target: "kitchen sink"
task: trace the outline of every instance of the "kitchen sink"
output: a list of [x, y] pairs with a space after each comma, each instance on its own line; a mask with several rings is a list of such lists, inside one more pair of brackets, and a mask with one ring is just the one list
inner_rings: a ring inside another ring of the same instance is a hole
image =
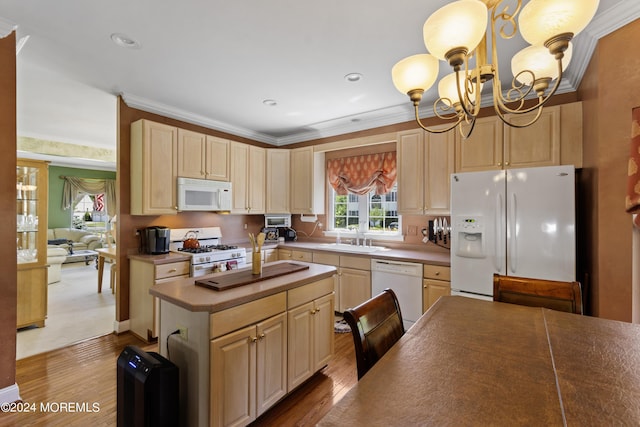
[[369, 253], [389, 250], [388, 248], [380, 246], [358, 246], [349, 244], [339, 243], [324, 243], [317, 246], [318, 249], [323, 249], [343, 252], [362, 253]]

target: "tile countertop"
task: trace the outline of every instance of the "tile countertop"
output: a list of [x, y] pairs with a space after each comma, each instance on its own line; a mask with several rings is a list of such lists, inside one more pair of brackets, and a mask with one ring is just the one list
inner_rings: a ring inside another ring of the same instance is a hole
[[[333, 243], [325, 241], [294, 241], [296, 242], [274, 243], [265, 243], [262, 249], [273, 249], [277, 248], [286, 249], [297, 249], [309, 251], [317, 251], [328, 252], [345, 255], [410, 262], [415, 262], [433, 265], [450, 266], [450, 253], [448, 249], [440, 248], [436, 248], [432, 250], [422, 248], [418, 246], [410, 246], [403, 248], [393, 247], [389, 246], [387, 250], [368, 253], [360, 253], [331, 250], [331, 248], [323, 247], [322, 244]], [[250, 252], [250, 246], [247, 242], [248, 251]], [[377, 242], [376, 245], [387, 246]]]

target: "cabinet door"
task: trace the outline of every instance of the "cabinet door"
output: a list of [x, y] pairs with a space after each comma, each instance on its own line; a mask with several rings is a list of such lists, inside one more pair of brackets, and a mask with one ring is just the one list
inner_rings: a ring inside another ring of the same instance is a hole
[[281, 260], [291, 260], [292, 258], [292, 251], [287, 249], [278, 249], [278, 259]]
[[176, 214], [177, 140], [178, 128], [145, 120], [139, 120], [131, 124], [131, 215], [153, 215]]
[[441, 296], [450, 295], [450, 282], [434, 280], [430, 279], [423, 279], [423, 312], [427, 311], [429, 307], [435, 303]]
[[324, 155], [321, 153], [314, 153], [313, 147], [304, 147], [290, 150], [290, 161], [291, 165], [290, 186], [291, 196], [290, 203], [291, 213], [296, 214], [324, 214], [325, 184], [325, 174]]
[[249, 170], [249, 145], [231, 141], [230, 172], [232, 186], [232, 213], [247, 213], [248, 209], [248, 182], [247, 182]]
[[282, 313], [258, 324], [257, 329], [258, 340], [257, 345], [257, 381], [256, 385], [257, 393], [257, 415], [258, 417], [287, 393], [287, 320], [286, 313]]
[[498, 170], [503, 168], [503, 122], [497, 117], [489, 117], [477, 119], [473, 132], [469, 138], [464, 140], [457, 130], [455, 134], [456, 142], [455, 156], [456, 160], [455, 171], [460, 172], [487, 170]]
[[266, 213], [286, 213], [290, 212], [290, 155], [289, 150], [283, 149], [267, 149], [266, 152]]
[[313, 353], [313, 315], [314, 305], [312, 301], [292, 309], [288, 313], [288, 393], [301, 384], [314, 373]]
[[206, 137], [204, 134], [182, 129], [178, 129], [177, 155], [178, 175], [180, 177], [200, 179], [205, 179], [205, 174], [204, 162], [205, 154], [205, 143]]
[[256, 418], [256, 354], [257, 332], [255, 326], [250, 326], [211, 341], [210, 348], [211, 357], [210, 378], [211, 393], [210, 398], [210, 423], [215, 426], [245, 425]]
[[[518, 168], [560, 165], [560, 106], [544, 108], [538, 120], [532, 125], [522, 128], [515, 128], [504, 124], [504, 168]], [[509, 115], [506, 119], [515, 124], [526, 124], [535, 117], [535, 112], [522, 115]]]
[[343, 313], [346, 309], [354, 307], [371, 298], [371, 275], [370, 271], [357, 270], [348, 268], [339, 268], [339, 281], [340, 279], [339, 290], [340, 294], [339, 298], [340, 304], [339, 311]]
[[230, 141], [228, 140], [207, 135], [206, 139], [205, 162], [205, 175], [206, 179], [222, 181], [230, 181]]
[[328, 363], [334, 352], [334, 300], [333, 295], [329, 294], [314, 301], [313, 326], [313, 334], [314, 338], [313, 353], [314, 372], [320, 369]]
[[33, 325], [44, 328], [47, 315], [48, 290], [47, 286], [47, 265], [17, 270], [17, 328]]
[[259, 147], [249, 146], [249, 165], [247, 183], [248, 181], [248, 209], [247, 213], [252, 214], [262, 214], [265, 212], [266, 200], [266, 184], [265, 180], [266, 176], [266, 149]]
[[278, 250], [276, 249], [270, 249], [268, 250], [263, 250], [264, 254], [263, 259], [265, 263], [277, 261], [278, 259]]
[[410, 214], [419, 215], [423, 213], [424, 204], [423, 195], [423, 181], [416, 178], [423, 176], [424, 142], [424, 131], [420, 129], [398, 133], [397, 142], [397, 146], [398, 168], [397, 172], [398, 202], [398, 211], [402, 214]]
[[446, 215], [450, 213], [450, 175], [453, 173], [455, 140], [455, 132], [447, 132], [440, 134], [429, 134], [424, 136], [426, 137], [423, 179], [425, 214], [440, 215]]

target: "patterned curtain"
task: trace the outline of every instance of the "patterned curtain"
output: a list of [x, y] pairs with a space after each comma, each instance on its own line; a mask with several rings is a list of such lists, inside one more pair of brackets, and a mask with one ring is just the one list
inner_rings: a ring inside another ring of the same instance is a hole
[[332, 159], [327, 161], [327, 175], [330, 184], [339, 195], [345, 195], [349, 193], [360, 195], [367, 194], [373, 190], [379, 195], [388, 193], [394, 185], [397, 175], [397, 171], [396, 152], [387, 152], [374, 154]]
[[71, 177], [64, 177], [62, 207], [63, 210], [72, 209], [85, 194], [93, 195], [100, 194], [104, 194], [106, 201], [108, 216], [113, 217], [116, 213], [116, 189], [115, 180], [109, 179], [98, 179]]
[[[626, 211], [630, 213], [640, 214], [640, 126], [640, 107], [637, 107], [632, 110], [632, 128], [631, 137], [630, 156], [628, 164], [628, 178], [626, 202]], [[640, 228], [640, 215], [635, 215], [635, 225]]]

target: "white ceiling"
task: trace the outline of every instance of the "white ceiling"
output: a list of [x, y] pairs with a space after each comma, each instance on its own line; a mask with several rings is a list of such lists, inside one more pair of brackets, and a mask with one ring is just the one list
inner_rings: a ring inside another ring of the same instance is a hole
[[[240, 0], [232, 1], [180, 0], [95, 1], [69, 0], [0, 0], [0, 36], [17, 27], [18, 40], [28, 36], [18, 56], [18, 135], [107, 148], [116, 146], [116, 95], [122, 94], [128, 105], [271, 144], [281, 145], [411, 120], [414, 114], [407, 96], [395, 91], [389, 70], [401, 57], [425, 52], [421, 29], [426, 18], [448, 0], [370, 0], [350, 1]], [[588, 28], [574, 39], [574, 53], [561, 92], [576, 90], [598, 38], [640, 17], [640, 3], [636, 0], [601, 0], [598, 13]], [[121, 48], [110, 40], [111, 33], [123, 33], [141, 43], [140, 50]], [[509, 57], [525, 45], [519, 36], [498, 46]], [[343, 76], [353, 72], [363, 73], [363, 80], [349, 84]], [[435, 88], [425, 94], [424, 107], [425, 113], [436, 97]], [[275, 108], [262, 105], [265, 98], [277, 100]], [[500, 72], [510, 76], [508, 57], [500, 62], [508, 67]], [[450, 72], [448, 65], [441, 63], [441, 76]]]

